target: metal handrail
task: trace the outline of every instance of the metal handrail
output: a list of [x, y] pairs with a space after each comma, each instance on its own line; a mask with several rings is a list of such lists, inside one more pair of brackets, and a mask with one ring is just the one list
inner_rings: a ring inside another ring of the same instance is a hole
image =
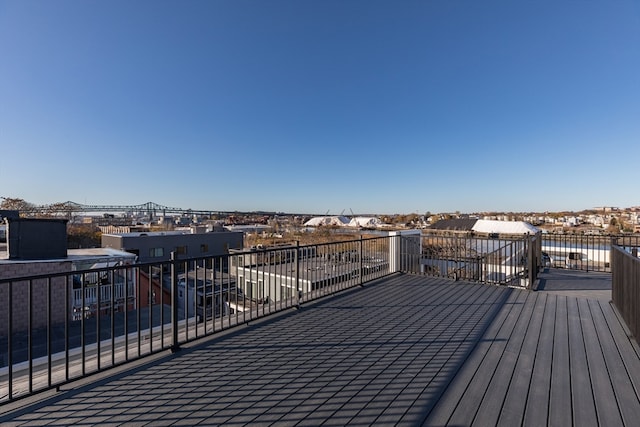
[[[391, 237], [385, 236], [342, 242], [259, 250], [247, 250], [215, 257], [179, 259], [175, 254], [171, 261], [123, 265], [86, 270], [34, 275], [0, 279], [0, 404], [64, 385], [75, 380], [163, 351], [179, 351], [181, 345], [283, 310], [299, 307], [303, 303], [339, 292], [391, 274]], [[134, 291], [127, 292], [124, 302], [116, 304], [116, 287], [118, 283]]]

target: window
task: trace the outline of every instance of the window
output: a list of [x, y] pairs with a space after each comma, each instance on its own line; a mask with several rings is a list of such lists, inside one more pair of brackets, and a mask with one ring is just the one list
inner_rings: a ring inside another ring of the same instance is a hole
[[255, 298], [256, 296], [256, 283], [250, 280], [247, 280], [246, 283], [245, 296], [246, 294], [249, 299]]
[[568, 258], [568, 259], [573, 260], [582, 260], [582, 253], [572, 252], [570, 252]]
[[176, 253], [179, 255], [186, 255], [187, 253], [187, 246], [179, 246], [177, 247], [176, 248]]
[[162, 248], [151, 248], [149, 251], [149, 256], [152, 257], [163, 257], [164, 255], [164, 249]]
[[294, 290], [285, 284], [281, 284], [281, 294], [282, 298], [290, 298], [294, 295], [293, 291]]
[[200, 247], [200, 252], [203, 253], [209, 252], [209, 248], [207, 244], [201, 244]]

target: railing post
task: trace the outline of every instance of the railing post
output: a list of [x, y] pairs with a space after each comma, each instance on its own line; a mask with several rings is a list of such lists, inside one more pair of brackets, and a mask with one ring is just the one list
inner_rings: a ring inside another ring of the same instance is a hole
[[52, 383], [52, 333], [51, 329], [52, 325], [52, 309], [51, 305], [52, 297], [51, 280], [50, 276], [47, 280], [47, 301], [46, 305], [47, 319], [47, 383], [48, 387], [51, 387]]
[[12, 297], [14, 281], [7, 282], [7, 320], [7, 354], [8, 382], [8, 388], [7, 395], [9, 399], [13, 398], [13, 344], [13, 304]]
[[359, 286], [362, 287], [364, 282], [363, 279], [363, 237], [364, 236], [360, 235], [359, 244], [359, 275], [358, 273], [359, 281]]
[[295, 279], [296, 285], [297, 305], [296, 303], [298, 309], [301, 304], [302, 292], [300, 286], [300, 276], [299, 272], [300, 270], [299, 253], [300, 243], [297, 239], [296, 244], [296, 248], [294, 256], [295, 264]]
[[458, 235], [454, 233], [454, 273], [453, 277], [454, 281], [458, 281], [458, 274], [459, 256], [458, 239]]
[[527, 233], [526, 237], [527, 247], [527, 261], [526, 266], [528, 270], [528, 284], [527, 289], [533, 289], [533, 285], [536, 278], [535, 270], [537, 262], [536, 262], [534, 249], [531, 234]]
[[[179, 303], [178, 294], [178, 286], [176, 262], [176, 252], [172, 250], [171, 255], [171, 301], [172, 299], [171, 308], [172, 339], [171, 352], [174, 353], [180, 350], [180, 347], [178, 335], [178, 307]], [[150, 325], [151, 330], [154, 325]], [[153, 309], [151, 305], [149, 309]]]
[[[28, 316], [27, 323], [28, 321], [27, 330], [28, 335], [27, 338], [27, 347], [28, 369], [28, 388], [29, 394], [33, 394], [33, 280], [35, 279], [30, 278], [28, 282], [27, 295], [28, 312]], [[98, 363], [100, 354], [98, 351]]]

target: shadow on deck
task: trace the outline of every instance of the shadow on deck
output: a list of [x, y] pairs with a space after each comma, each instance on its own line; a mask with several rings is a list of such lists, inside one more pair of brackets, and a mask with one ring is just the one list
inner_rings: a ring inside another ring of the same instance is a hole
[[640, 363], [635, 342], [630, 341], [607, 301], [504, 288], [411, 275], [396, 275], [318, 302], [305, 305], [299, 310], [259, 322], [114, 375], [32, 402], [14, 402], [0, 417], [0, 423], [30, 424], [65, 423], [228, 425], [486, 425], [559, 424], [563, 425], [632, 424], [640, 418]]

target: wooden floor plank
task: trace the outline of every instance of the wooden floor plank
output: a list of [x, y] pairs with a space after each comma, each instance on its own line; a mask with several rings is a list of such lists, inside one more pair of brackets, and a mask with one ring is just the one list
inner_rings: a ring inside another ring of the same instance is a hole
[[591, 382], [599, 425], [604, 426], [618, 426], [622, 425], [622, 421], [618, 406], [614, 397], [614, 391], [606, 364], [603, 355], [603, 350], [597, 335], [591, 310], [587, 299], [577, 298], [581, 319], [583, 335]]
[[551, 384], [549, 404], [548, 420], [550, 425], [561, 426], [565, 426], [572, 425], [572, 410], [570, 356], [568, 322], [568, 298], [564, 296], [558, 296], [556, 302], [555, 324], [553, 340], [553, 354], [552, 369], [546, 374], [551, 376]]
[[549, 407], [549, 399], [551, 387], [551, 380], [556, 316], [557, 296], [551, 296], [546, 293], [545, 298], [544, 311], [538, 343], [535, 353], [534, 365], [528, 392], [526, 406], [524, 413], [523, 426], [546, 425], [548, 419]]
[[468, 387], [470, 382], [481, 364], [486, 353], [497, 336], [502, 326], [509, 315], [516, 305], [516, 300], [519, 292], [512, 289], [507, 289], [508, 298], [503, 308], [498, 313], [480, 341], [448, 386], [443, 396], [439, 399], [425, 422], [426, 426], [441, 426], [449, 424], [451, 416]]
[[[577, 299], [570, 296], [567, 300], [567, 311], [571, 386], [570, 394], [572, 398], [572, 413], [574, 426], [597, 426], [597, 417], [586, 352], [582, 329], [582, 324]], [[553, 369], [563, 369], [559, 366]]]
[[603, 314], [613, 338], [616, 341], [620, 355], [627, 370], [636, 395], [640, 397], [640, 349], [636, 340], [631, 337], [626, 326], [621, 323], [622, 321], [615, 312], [613, 307], [610, 302], [607, 310], [603, 305]]
[[[433, 342], [428, 351], [416, 356], [415, 361], [419, 360], [424, 367], [421, 373], [416, 371], [415, 375], [434, 378], [436, 374], [426, 374], [443, 368], [450, 359], [442, 356], [456, 354], [458, 348], [465, 345], [465, 340], [475, 329], [467, 326], [477, 324], [473, 317], [482, 318], [486, 313], [484, 304], [496, 297], [494, 292], [489, 292], [481, 286], [449, 286], [455, 291], [447, 294], [445, 300], [433, 301], [435, 307], [428, 313], [421, 314], [429, 317], [428, 324], [432, 326], [426, 336]], [[381, 424], [397, 422], [399, 407], [393, 405], [393, 400], [378, 395], [362, 409], [363, 413], [370, 409], [386, 405], [386, 408], [375, 421], [376, 424]], [[403, 420], [399, 424], [415, 425], [423, 420], [425, 408], [423, 406], [422, 413], [412, 413], [403, 415]], [[412, 405], [408, 405], [406, 411], [408, 413]], [[473, 306], [477, 310], [468, 310]], [[422, 318], [419, 323], [426, 323]], [[456, 329], [453, 325], [459, 325]]]
[[[465, 364], [435, 407], [427, 425], [572, 425], [578, 426], [603, 425], [636, 425], [640, 419], [640, 358], [637, 352], [637, 344], [629, 340], [605, 299], [589, 299], [582, 296], [570, 296], [539, 293], [533, 299], [535, 305], [531, 307], [516, 296], [504, 305], [512, 305], [498, 316]], [[522, 329], [523, 323], [529, 327]], [[499, 418], [495, 417], [499, 408]]]
[[[517, 426], [522, 424], [523, 419], [528, 399], [531, 399], [529, 391], [537, 356], [546, 304], [548, 298], [546, 294], [532, 294], [536, 296], [531, 316], [528, 322], [523, 342], [518, 354], [514, 372], [502, 407], [498, 423], [499, 425], [508, 426]], [[543, 398], [546, 402], [547, 395]], [[548, 386], [546, 391], [548, 395]]]
[[[496, 354], [496, 368], [485, 392], [484, 398], [481, 403], [473, 422], [477, 425], [496, 425], [508, 395], [508, 391], [511, 386], [511, 382], [516, 376], [518, 364], [521, 354], [523, 359], [530, 359], [526, 362], [532, 367], [531, 354], [523, 356], [522, 349], [537, 301], [538, 294], [531, 292], [527, 292], [525, 303], [515, 323], [502, 354]], [[530, 370], [526, 381], [528, 386], [530, 375]], [[526, 397], [526, 388], [522, 392]]]
[[[472, 342], [476, 342], [484, 333], [476, 328], [459, 329], [454, 331], [445, 325], [439, 340], [443, 341], [441, 348], [434, 354], [432, 360], [425, 361], [424, 370], [436, 371], [430, 382], [423, 392], [419, 394], [403, 416], [398, 425], [414, 426], [424, 422], [425, 415], [429, 413], [444, 391], [444, 388], [438, 388], [434, 385], [448, 383], [456, 373], [447, 371], [447, 366], [451, 365], [452, 357], [459, 357], [458, 369], [473, 349]], [[479, 291], [469, 295], [469, 301], [480, 307], [472, 313], [478, 318], [477, 326], [486, 329], [487, 323], [492, 321], [491, 312], [501, 305], [501, 300], [506, 290], [495, 287], [488, 289], [480, 287]], [[448, 320], [449, 324], [454, 323]], [[376, 423], [382, 421], [378, 419]], [[465, 351], [464, 347], [468, 347]]]
[[624, 425], [633, 425], [640, 422], [640, 403], [627, 369], [620, 354], [619, 345], [624, 345], [624, 341], [619, 344], [615, 342], [614, 337], [606, 322], [604, 314], [604, 310], [612, 310], [608, 303], [603, 303], [596, 300], [588, 301], [594, 322], [595, 330], [599, 340], [608, 373], [621, 414]]
[[487, 348], [483, 350], [484, 356], [482, 361], [475, 372], [459, 403], [453, 413], [449, 423], [453, 425], [471, 425], [475, 417], [486, 392], [487, 386], [492, 378], [510, 337], [514, 327], [524, 307], [528, 292], [517, 291], [514, 293], [516, 298], [511, 304], [511, 309], [496, 336], [492, 339]]

